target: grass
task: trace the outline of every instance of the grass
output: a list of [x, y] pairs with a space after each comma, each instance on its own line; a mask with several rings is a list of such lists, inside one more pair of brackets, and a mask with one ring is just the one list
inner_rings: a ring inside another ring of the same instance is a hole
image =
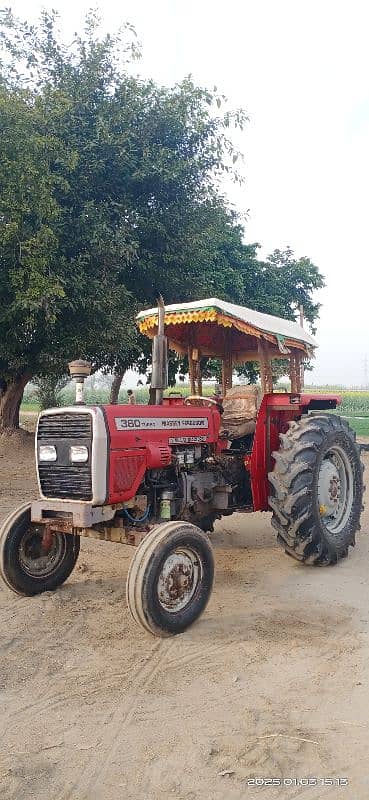
[[309, 391], [316, 393], [327, 393], [338, 394], [341, 398], [341, 403], [338, 407], [336, 413], [340, 415], [346, 419], [350, 426], [358, 436], [369, 436], [369, 391], [362, 390], [352, 391], [345, 389], [338, 389], [327, 387], [309, 387]]
[[355, 431], [358, 436], [369, 436], [369, 417], [365, 419], [358, 419], [354, 417], [346, 417], [347, 421], [352, 429]]
[[40, 410], [40, 406], [38, 403], [25, 400], [22, 404], [21, 407], [21, 412], [37, 412]]

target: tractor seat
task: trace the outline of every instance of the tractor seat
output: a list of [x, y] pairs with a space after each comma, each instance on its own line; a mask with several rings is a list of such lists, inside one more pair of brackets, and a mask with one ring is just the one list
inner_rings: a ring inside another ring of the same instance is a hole
[[220, 433], [227, 437], [230, 441], [246, 436], [255, 432], [257, 414], [261, 399], [261, 392], [259, 387], [252, 385], [240, 385], [232, 388], [227, 391], [222, 403], [224, 410], [222, 417]]

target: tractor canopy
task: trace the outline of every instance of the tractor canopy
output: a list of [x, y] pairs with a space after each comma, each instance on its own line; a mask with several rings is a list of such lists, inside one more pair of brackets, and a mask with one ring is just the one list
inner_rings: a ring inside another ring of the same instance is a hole
[[[312, 357], [316, 343], [313, 337], [295, 322], [259, 312], [215, 298], [165, 306], [165, 331], [170, 347], [182, 355], [188, 355], [191, 384], [201, 380], [199, 373], [201, 357], [210, 357], [223, 359], [223, 395], [232, 384], [232, 371], [234, 363], [244, 363], [248, 361], [259, 361], [263, 392], [272, 392], [271, 359], [290, 359], [291, 391], [296, 392], [301, 390], [302, 361]], [[141, 332], [153, 339], [158, 327], [158, 308], [152, 308], [140, 312], [137, 317], [137, 323]]]

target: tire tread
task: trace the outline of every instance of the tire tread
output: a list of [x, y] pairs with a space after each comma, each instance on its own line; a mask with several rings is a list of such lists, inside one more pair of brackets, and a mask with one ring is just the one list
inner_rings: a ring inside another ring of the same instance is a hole
[[[341, 558], [347, 556], [349, 546], [355, 545], [355, 533], [360, 528], [359, 520], [362, 507], [362, 466], [360, 460], [360, 450], [356, 442], [356, 436], [345, 420], [335, 415], [321, 413], [303, 417], [298, 421], [291, 421], [287, 432], [280, 434], [281, 449], [272, 453], [275, 463], [274, 470], [268, 474], [271, 491], [269, 502], [272, 512], [272, 524], [277, 532], [277, 540], [290, 556], [307, 564], [324, 564], [335, 563]], [[350, 440], [348, 444], [354, 455], [356, 474], [355, 479], [352, 529], [346, 532], [346, 540], [334, 544], [324, 532], [322, 526], [314, 524], [313, 511], [313, 487], [318, 455], [327, 437], [338, 435]]]

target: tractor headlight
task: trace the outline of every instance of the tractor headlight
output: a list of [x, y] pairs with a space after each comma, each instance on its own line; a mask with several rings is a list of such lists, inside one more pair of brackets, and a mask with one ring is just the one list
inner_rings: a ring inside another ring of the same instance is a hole
[[56, 447], [53, 445], [40, 445], [39, 450], [39, 462], [54, 462], [57, 460], [57, 456]]
[[78, 446], [70, 446], [70, 461], [73, 463], [83, 463], [87, 462], [88, 458], [88, 447], [82, 445]]

